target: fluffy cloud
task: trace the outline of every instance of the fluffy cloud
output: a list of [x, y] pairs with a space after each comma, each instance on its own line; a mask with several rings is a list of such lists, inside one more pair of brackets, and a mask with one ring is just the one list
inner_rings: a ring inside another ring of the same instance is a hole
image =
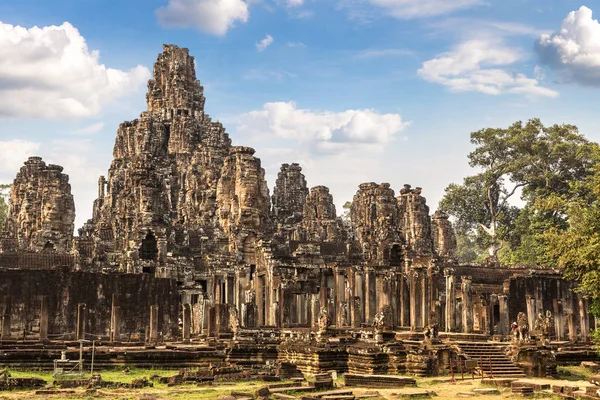
[[394, 141], [406, 139], [400, 134], [408, 125], [399, 114], [383, 114], [370, 109], [335, 112], [329, 111], [319, 111], [298, 108], [293, 102], [274, 102], [264, 104], [263, 108], [241, 115], [238, 119], [236, 128], [232, 138], [237, 142], [257, 148], [257, 156], [261, 158], [271, 188], [282, 163], [299, 162], [310, 186], [325, 185], [329, 187], [339, 208], [347, 200], [351, 200], [360, 182], [377, 181], [389, 181], [389, 165], [384, 159], [393, 152]]
[[368, 22], [374, 18], [373, 11], [369, 6], [375, 6], [386, 15], [401, 19], [410, 19], [428, 17], [451, 13], [457, 10], [469, 8], [485, 3], [481, 0], [340, 0], [338, 3], [338, 9], [343, 9], [347, 11], [351, 19], [360, 20]]
[[274, 40], [272, 36], [267, 34], [260, 42], [256, 43], [256, 47], [258, 52], [262, 52], [263, 51], [269, 46], [273, 43]]
[[558, 93], [550, 89], [539, 86], [537, 79], [529, 78], [521, 73], [510, 73], [502, 68], [521, 60], [520, 53], [498, 42], [483, 40], [470, 40], [460, 44], [452, 51], [440, 55], [434, 59], [424, 62], [418, 73], [425, 80], [441, 84], [448, 87], [452, 91], [460, 92], [467, 91], [477, 91], [488, 94], [495, 95], [506, 93], [515, 93], [533, 96], [557, 97]]
[[539, 55], [541, 63], [558, 72], [563, 81], [572, 81], [586, 85], [600, 85], [600, 23], [592, 18], [592, 10], [583, 5], [579, 10], [570, 12], [561, 25], [560, 30], [551, 34], [545, 34], [541, 36], [536, 44], [536, 49]]
[[11, 183], [17, 172], [29, 156], [36, 155], [41, 146], [40, 143], [18, 139], [14, 139], [9, 141], [0, 141], [0, 183]]
[[170, 0], [167, 6], [157, 9], [156, 14], [160, 23], [165, 26], [170, 27], [192, 27], [204, 32], [218, 36], [224, 36], [231, 27], [237, 22], [246, 23], [249, 16], [248, 3], [242, 0]]
[[304, 0], [286, 0], [286, 3], [287, 7], [294, 7], [301, 6], [304, 2]]
[[0, 22], [0, 111], [0, 116], [51, 118], [68, 116], [87, 117], [98, 113], [104, 105], [139, 88], [151, 76], [147, 68], [139, 66], [129, 71], [125, 71], [109, 68], [99, 62], [99, 51], [89, 51], [85, 40], [74, 26], [66, 22], [60, 26], [34, 27], [29, 29]]
[[313, 146], [315, 150], [323, 152], [338, 151], [351, 146], [361, 146], [376, 148], [380, 148], [392, 141], [397, 134], [404, 129], [407, 125], [398, 114], [380, 114], [372, 110], [349, 110], [341, 112], [332, 112], [326, 111], [318, 112], [296, 108], [295, 102], [272, 102], [264, 105], [262, 110], [254, 111], [241, 115], [237, 131], [243, 134], [273, 136]]

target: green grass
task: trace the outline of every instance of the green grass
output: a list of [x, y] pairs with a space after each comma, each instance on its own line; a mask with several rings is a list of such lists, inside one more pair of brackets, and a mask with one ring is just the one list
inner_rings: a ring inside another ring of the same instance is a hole
[[[78, 394], [62, 394], [59, 398], [68, 400], [99, 398], [113, 398], [133, 400], [143, 399], [145, 395], [153, 395], [162, 400], [166, 399], [187, 400], [202, 400], [217, 399], [234, 391], [251, 393], [268, 384], [262, 381], [239, 381], [235, 382], [219, 381], [210, 386], [197, 386], [193, 383], [169, 387], [165, 384], [161, 384], [154, 380], [154, 387], [141, 389], [98, 389], [97, 395], [85, 394], [83, 389], [77, 389]], [[178, 374], [176, 370], [130, 368], [129, 374], [123, 374], [122, 369], [106, 370], [94, 372], [100, 374], [103, 381], [131, 383], [133, 379], [137, 379], [145, 377], [149, 379], [151, 375], [166, 376], [172, 376]], [[52, 377], [52, 371], [24, 370], [9, 370], [11, 377], [21, 378], [32, 377], [43, 379], [49, 384], [56, 380], [80, 379], [80, 376], [62, 376]], [[0, 393], [0, 399], [18, 399], [43, 398], [43, 396], [34, 396], [32, 391], [12, 391]], [[90, 375], [89, 370], [81, 377], [87, 379]]]
[[588, 378], [594, 375], [590, 370], [584, 367], [578, 366], [559, 366], [557, 369], [560, 379], [564, 380], [573, 381], [588, 380]]

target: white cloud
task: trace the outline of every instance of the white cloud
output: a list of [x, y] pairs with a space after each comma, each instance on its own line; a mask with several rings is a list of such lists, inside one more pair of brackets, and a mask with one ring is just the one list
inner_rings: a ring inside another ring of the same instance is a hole
[[339, 0], [337, 8], [347, 10], [350, 19], [366, 22], [370, 22], [374, 17], [373, 10], [369, 10], [369, 6], [376, 6], [383, 14], [400, 19], [410, 19], [428, 17], [446, 14], [462, 9], [470, 8], [485, 3], [481, 0]]
[[262, 52], [263, 51], [269, 46], [273, 43], [274, 40], [272, 36], [267, 34], [260, 42], [256, 43], [256, 47], [258, 52]]
[[454, 50], [440, 55], [434, 59], [424, 62], [418, 73], [424, 80], [441, 84], [456, 92], [477, 91], [488, 94], [495, 95], [506, 93], [512, 93], [523, 94], [534, 97], [540, 96], [551, 97], [559, 96], [557, 92], [547, 88], [541, 87], [536, 79], [530, 78], [521, 73], [510, 73], [500, 67], [510, 66], [523, 58], [518, 51], [507, 47], [499, 42], [483, 40], [471, 40], [459, 44]]
[[96, 133], [100, 131], [104, 127], [104, 123], [103, 122], [99, 122], [88, 126], [74, 130], [72, 133], [76, 135], [88, 135]]
[[304, 0], [286, 0], [286, 6], [289, 7], [294, 7], [301, 6], [304, 2]]
[[386, 49], [370, 49], [364, 50], [356, 54], [355, 58], [360, 59], [376, 58], [387, 57], [396, 57], [411, 56], [415, 56], [414, 51], [408, 49], [400, 48], [390, 48]]
[[285, 44], [287, 45], [285, 46], [294, 48], [299, 47], [306, 47], [306, 45], [305, 44], [301, 42], [296, 42], [290, 41]]
[[387, 179], [383, 177], [391, 170], [384, 158], [394, 150], [393, 141], [406, 139], [400, 134], [408, 125], [399, 114], [384, 114], [368, 109], [336, 112], [300, 109], [292, 102], [274, 102], [264, 104], [263, 108], [239, 116], [233, 136], [234, 141], [257, 148], [257, 156], [261, 158], [271, 189], [282, 163], [298, 162], [301, 166], [308, 182], [309, 186], [324, 185], [329, 187], [336, 203], [340, 206], [347, 200], [351, 200], [361, 182]]
[[393, 140], [397, 134], [407, 126], [399, 114], [381, 114], [369, 109], [361, 110], [348, 110], [341, 112], [322, 111], [318, 112], [304, 109], [298, 109], [294, 102], [271, 102], [264, 105], [262, 110], [254, 111], [241, 115], [237, 131], [245, 135], [272, 136], [308, 145], [320, 152], [328, 152], [342, 150], [349, 146], [362, 146], [374, 148], [380, 148]]
[[150, 76], [149, 69], [139, 65], [129, 71], [125, 71], [109, 68], [99, 62], [99, 51], [89, 51], [86, 42], [77, 29], [67, 22], [60, 26], [34, 27], [29, 29], [0, 22], [0, 111], [0, 116], [50, 118], [70, 116], [77, 117], [87, 117], [99, 113], [102, 107], [114, 100], [138, 89]]
[[237, 22], [246, 23], [249, 17], [248, 3], [242, 0], [170, 0], [167, 6], [156, 10], [156, 14], [160, 23], [165, 26], [172, 27], [192, 27], [204, 32], [218, 36], [224, 36], [231, 27]]
[[30, 156], [36, 155], [42, 144], [34, 142], [18, 139], [14, 139], [9, 141], [0, 141], [0, 183], [10, 183], [15, 177], [16, 173]]
[[577, 11], [571, 11], [562, 23], [560, 30], [551, 34], [545, 34], [541, 36], [536, 44], [536, 49], [540, 57], [541, 63], [546, 65], [558, 72], [562, 80], [575, 82], [586, 85], [600, 85], [600, 24], [592, 16], [592, 10], [583, 6]]

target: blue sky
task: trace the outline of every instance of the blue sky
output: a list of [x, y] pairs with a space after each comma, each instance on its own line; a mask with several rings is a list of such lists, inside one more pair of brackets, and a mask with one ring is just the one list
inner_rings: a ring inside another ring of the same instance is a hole
[[197, 76], [205, 87], [206, 109], [213, 119], [223, 122], [236, 145], [252, 145], [263, 162], [271, 190], [281, 162], [300, 162], [310, 186], [328, 185], [338, 206], [351, 199], [361, 181], [390, 182], [397, 191], [405, 183], [421, 187], [433, 212], [447, 185], [471, 173], [467, 161], [470, 132], [487, 127], [505, 127], [516, 121], [539, 116], [545, 124], [564, 123], [576, 124], [589, 139], [600, 141], [598, 104], [600, 81], [600, 27], [593, 14], [595, 2], [521, 0], [154, 0], [117, 2], [105, 0], [5, 0], [0, 3], [0, 165], [0, 182], [10, 182], [28, 155], [40, 155], [48, 162], [61, 164], [70, 176], [77, 207], [77, 227], [90, 217], [98, 175], [108, 173], [118, 123], [137, 118], [145, 108], [145, 84], [164, 42], [189, 48], [196, 61]]

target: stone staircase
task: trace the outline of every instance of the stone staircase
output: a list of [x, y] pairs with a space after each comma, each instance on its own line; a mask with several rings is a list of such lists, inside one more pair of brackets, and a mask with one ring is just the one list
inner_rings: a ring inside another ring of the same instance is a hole
[[518, 378], [525, 377], [524, 372], [506, 356], [500, 344], [485, 342], [458, 342], [457, 344], [467, 359], [476, 360], [485, 377], [493, 376], [500, 378]]

